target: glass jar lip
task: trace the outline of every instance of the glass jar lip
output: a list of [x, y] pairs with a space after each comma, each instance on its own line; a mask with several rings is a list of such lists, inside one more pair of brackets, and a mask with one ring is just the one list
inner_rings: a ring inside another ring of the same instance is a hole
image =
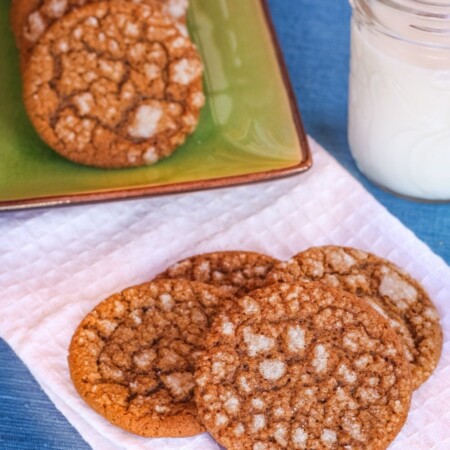
[[[368, 25], [373, 30], [396, 40], [432, 49], [450, 51], [450, 0], [442, 0], [446, 3], [435, 0], [350, 0], [355, 19], [359, 22]], [[411, 5], [422, 5], [422, 9], [415, 9]]]
[[450, 8], [450, 1], [442, 2], [441, 2], [434, 0], [428, 1], [430, 0], [409, 0], [410, 2], [420, 6], [432, 7], [437, 8]]
[[[433, 0], [375, 0], [375, 4], [377, 2], [400, 12], [408, 14], [412, 16], [422, 17], [432, 19], [450, 21], [450, 0], [443, 3]], [[371, 2], [371, 0], [362, 0], [365, 2]], [[423, 9], [421, 8], [429, 8], [427, 9]]]
[[[450, 44], [439, 42], [431, 42], [424, 40], [413, 39], [387, 27], [377, 20], [368, 16], [357, 6], [359, 1], [360, 2], [372, 1], [370, 0], [350, 0], [354, 13], [353, 18], [357, 23], [361, 24], [369, 25], [371, 30], [398, 41], [411, 45], [416, 45], [433, 50], [439, 50], [450, 51]], [[432, 34], [436, 34], [436, 29], [411, 25], [411, 28], [415, 28], [419, 31]], [[443, 29], [442, 32], [450, 35], [450, 29]], [[376, 0], [383, 4], [385, 0]]]

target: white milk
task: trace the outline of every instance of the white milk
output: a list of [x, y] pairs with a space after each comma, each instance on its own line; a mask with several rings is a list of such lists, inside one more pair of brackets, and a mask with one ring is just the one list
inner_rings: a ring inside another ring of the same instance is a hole
[[376, 183], [401, 195], [426, 200], [450, 200], [450, 51], [437, 50], [436, 56], [428, 54], [425, 59], [423, 51], [430, 52], [429, 48], [425, 49], [411, 44], [405, 45], [381, 34], [357, 25], [353, 19], [352, 32], [352, 54], [350, 78], [349, 117], [349, 140], [352, 153], [360, 170]]

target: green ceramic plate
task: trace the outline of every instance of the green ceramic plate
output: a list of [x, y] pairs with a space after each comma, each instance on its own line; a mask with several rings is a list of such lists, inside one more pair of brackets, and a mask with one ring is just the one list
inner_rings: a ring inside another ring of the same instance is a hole
[[9, 25], [9, 0], [0, 3], [0, 210], [127, 198], [224, 186], [268, 179], [301, 172], [311, 166], [311, 158], [284, 64], [279, 51], [264, 0], [191, 0], [189, 23], [191, 34], [200, 49], [205, 65], [205, 89], [208, 103], [202, 112], [199, 127], [193, 136], [169, 158], [149, 167], [121, 170], [102, 170], [74, 164], [60, 157], [40, 140], [27, 118], [22, 104], [18, 57]]

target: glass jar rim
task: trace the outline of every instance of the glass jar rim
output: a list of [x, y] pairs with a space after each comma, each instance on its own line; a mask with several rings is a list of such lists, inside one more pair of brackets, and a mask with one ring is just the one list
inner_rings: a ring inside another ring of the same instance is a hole
[[[357, 21], [368, 25], [375, 31], [391, 38], [409, 44], [418, 45], [432, 49], [450, 51], [450, 0], [445, 0], [446, 3], [436, 3], [440, 0], [349, 0]], [[423, 9], [415, 9], [411, 5], [421, 5]], [[400, 20], [396, 21], [397, 16]]]
[[[358, 0], [367, 4], [370, 3], [378, 3], [394, 10], [408, 15], [438, 20], [450, 21], [450, 1], [440, 2], [436, 0]], [[352, 0], [351, 3], [355, 3]]]

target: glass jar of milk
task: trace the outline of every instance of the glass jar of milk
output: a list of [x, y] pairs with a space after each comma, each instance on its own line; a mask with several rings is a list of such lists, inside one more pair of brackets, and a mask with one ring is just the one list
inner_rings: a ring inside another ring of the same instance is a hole
[[450, 0], [350, 0], [353, 8], [349, 109], [349, 141], [352, 153], [361, 171], [370, 179], [379, 185], [395, 193], [412, 198], [433, 201], [450, 201]]

